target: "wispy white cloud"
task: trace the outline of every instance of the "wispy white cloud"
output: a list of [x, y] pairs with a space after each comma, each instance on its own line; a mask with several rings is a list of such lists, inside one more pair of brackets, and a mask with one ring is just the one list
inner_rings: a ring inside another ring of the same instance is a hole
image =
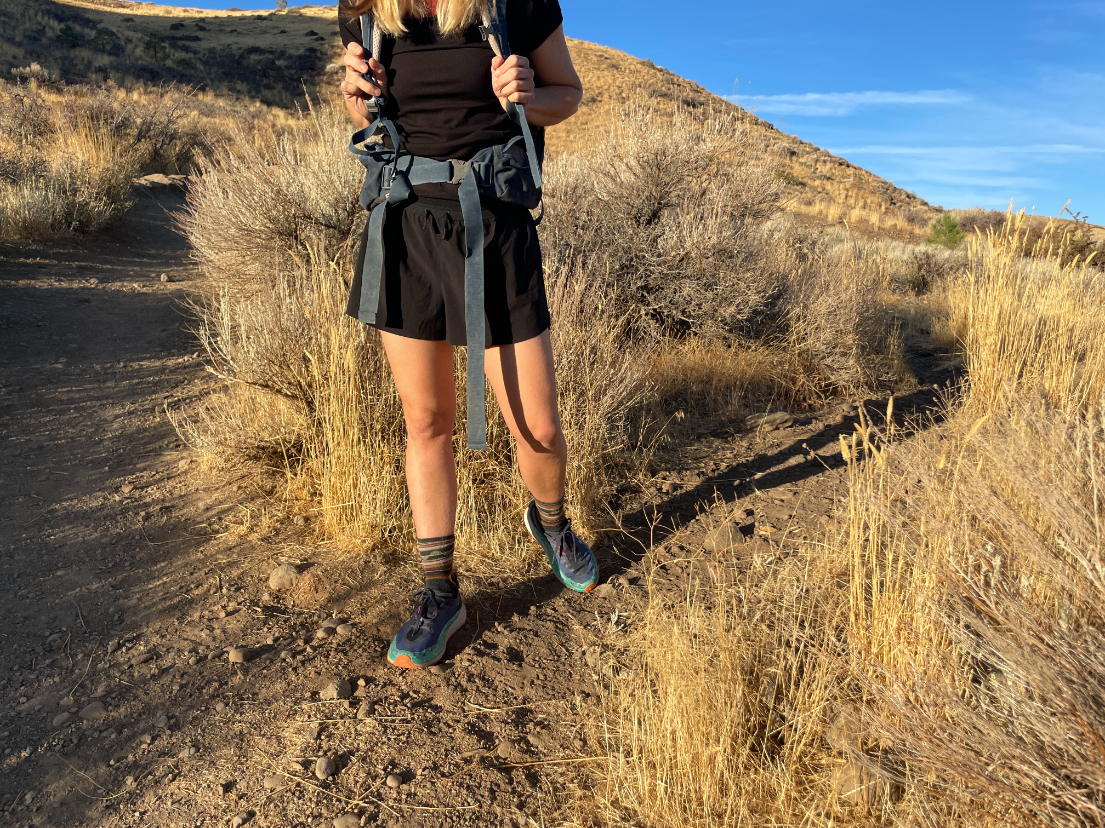
[[869, 145], [850, 147], [834, 148], [833, 152], [837, 154], [920, 155], [956, 156], [977, 155], [989, 156], [994, 154], [1025, 155], [1105, 154], [1105, 147], [1092, 147], [1070, 144], [1037, 144], [1024, 146], [996, 146], [974, 147], [938, 146], [921, 147], [913, 146]]
[[730, 96], [731, 100], [761, 115], [789, 115], [838, 117], [850, 115], [860, 108], [882, 106], [938, 106], [961, 105], [973, 101], [971, 96], [958, 90], [927, 90], [912, 92], [874, 91], [785, 94], [754, 97]]

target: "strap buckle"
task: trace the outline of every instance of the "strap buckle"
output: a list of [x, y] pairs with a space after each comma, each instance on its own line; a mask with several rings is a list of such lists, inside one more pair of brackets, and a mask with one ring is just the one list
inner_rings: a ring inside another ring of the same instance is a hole
[[498, 22], [493, 22], [485, 26], [481, 24], [478, 28], [481, 36], [484, 41], [488, 41], [492, 36], [499, 37], [502, 33], [502, 28]]

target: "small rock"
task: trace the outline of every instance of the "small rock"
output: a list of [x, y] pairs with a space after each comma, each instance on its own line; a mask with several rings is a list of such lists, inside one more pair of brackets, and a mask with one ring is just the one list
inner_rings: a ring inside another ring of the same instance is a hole
[[332, 632], [336, 630], [338, 626], [344, 623], [344, 619], [329, 618], [322, 621], [321, 628], [330, 630]]
[[760, 430], [768, 432], [785, 428], [794, 425], [794, 417], [785, 412], [774, 412], [765, 414], [751, 416], [747, 418], [745, 424], [747, 428]]
[[592, 597], [597, 598], [606, 598], [611, 597], [614, 593], [613, 587], [608, 583], [604, 583], [594, 588], [591, 592]]
[[369, 701], [364, 701], [357, 710], [357, 719], [369, 719], [373, 717], [375, 713], [375, 705]]
[[125, 495], [133, 492], [134, 488], [133, 484], [127, 483], [122, 485], [120, 489], [121, 493]]
[[470, 751], [464, 752], [458, 755], [458, 758], [465, 760], [469, 759], [478, 758], [488, 755], [488, 751], [482, 748], [478, 748]]
[[845, 417], [850, 417], [855, 415], [857, 411], [856, 406], [850, 402], [845, 402], [840, 406], [839, 413]]
[[166, 273], [162, 273], [160, 276], [160, 281], [163, 283], [169, 283], [174, 280]]
[[354, 625], [349, 623], [339, 624], [335, 629], [335, 632], [340, 636], [344, 637], [350, 635], [354, 630]]
[[535, 747], [542, 750], [548, 747], [549, 743], [548, 735], [540, 732], [533, 732], [528, 734], [527, 735], [527, 740]]
[[429, 669], [430, 673], [436, 675], [443, 675], [447, 672], [447, 668], [440, 664], [433, 664]]
[[178, 470], [182, 471], [186, 470], [189, 466], [191, 462], [191, 458], [184, 458], [179, 461], [177, 465]]
[[293, 518], [294, 525], [301, 526], [305, 526], [308, 522], [307, 516], [302, 515], [298, 515]]
[[59, 632], [51, 635], [46, 639], [46, 648], [56, 651], [63, 649], [68, 639], [68, 634]]
[[396, 789], [402, 785], [402, 781], [401, 777], [395, 774], [389, 774], [386, 780], [386, 783], [389, 788]]
[[335, 680], [326, 686], [320, 693], [320, 699], [325, 700], [340, 700], [349, 699], [352, 695], [352, 690], [349, 682], [345, 680]]
[[329, 756], [323, 756], [318, 758], [315, 765], [314, 772], [316, 776], [319, 780], [325, 780], [334, 775], [336, 771], [336, 764], [333, 758]]
[[228, 653], [230, 663], [244, 663], [250, 661], [252, 658], [252, 652], [247, 648], [232, 648]]
[[79, 711], [80, 718], [87, 720], [96, 720], [101, 718], [106, 715], [107, 711], [105, 706], [101, 701], [96, 701], [89, 704]]
[[263, 781], [264, 787], [271, 790], [285, 786], [285, 781], [283, 777], [275, 774], [272, 774], [265, 777]]
[[226, 709], [226, 705], [223, 701], [218, 701], [215, 706], [215, 711], [218, 713], [223, 713]]
[[347, 813], [334, 819], [333, 824], [334, 828], [359, 828], [361, 821], [355, 814]]
[[312, 742], [318, 741], [322, 732], [322, 725], [317, 723], [312, 725], [307, 734], [308, 740]]
[[300, 576], [298, 570], [293, 566], [289, 564], [282, 564], [271, 571], [268, 580], [269, 587], [274, 590], [284, 590], [292, 588], [297, 582]]
[[503, 741], [496, 747], [496, 753], [500, 758], [505, 759], [509, 758], [512, 752], [512, 745], [507, 741]]
[[188, 661], [189, 666], [196, 666], [200, 659], [196, 656], [191, 656]]
[[329, 627], [323, 627], [316, 631], [315, 636], [316, 640], [324, 640], [328, 639], [333, 636], [333, 629]]
[[142, 653], [135, 656], [129, 662], [131, 667], [136, 667], [149, 662], [155, 658], [154, 654], [150, 652]]
[[163, 729], [168, 728], [169, 724], [169, 719], [167, 715], [163, 715], [158, 718], [154, 725], [156, 728]]
[[231, 828], [240, 828], [249, 822], [253, 817], [253, 812], [249, 811], [243, 811], [232, 818], [230, 822]]
[[54, 728], [61, 728], [71, 720], [71, 714], [67, 711], [61, 713], [53, 719], [52, 724]]

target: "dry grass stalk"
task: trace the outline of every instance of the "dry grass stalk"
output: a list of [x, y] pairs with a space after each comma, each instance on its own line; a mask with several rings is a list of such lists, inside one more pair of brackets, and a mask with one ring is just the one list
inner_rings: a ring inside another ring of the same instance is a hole
[[1096, 403], [1105, 387], [1105, 285], [1100, 271], [1076, 259], [1062, 266], [1071, 230], [1052, 225], [1032, 244], [1027, 243], [1029, 227], [1023, 214], [1009, 218], [1001, 230], [971, 244], [968, 270], [962, 278], [949, 285], [947, 301], [951, 310], [951, 325], [964, 344], [971, 380], [972, 396], [984, 406], [1000, 405], [1002, 400], [1024, 394], [1040, 394], [1051, 404], [1065, 412], [1074, 412]]

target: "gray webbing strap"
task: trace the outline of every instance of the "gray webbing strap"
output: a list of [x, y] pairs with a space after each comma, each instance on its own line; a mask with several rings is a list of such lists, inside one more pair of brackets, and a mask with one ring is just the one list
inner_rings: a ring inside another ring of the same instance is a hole
[[470, 167], [459, 186], [459, 195], [465, 231], [466, 248], [465, 269], [465, 316], [467, 351], [467, 441], [469, 449], [478, 450], [488, 449], [487, 434], [484, 367], [486, 342], [485, 319], [484, 236], [482, 212], [475, 173]]
[[487, 431], [484, 370], [486, 342], [483, 216], [475, 171], [471, 163], [442, 162], [420, 157], [406, 156], [398, 160], [394, 168], [405, 180], [401, 189], [393, 182], [386, 199], [381, 200], [371, 211], [366, 242], [358, 318], [367, 324], [376, 325], [384, 270], [384, 230], [388, 207], [406, 200], [410, 193], [409, 186], [436, 183], [459, 183], [459, 196], [466, 246], [464, 271], [467, 360], [467, 442], [469, 450], [487, 449]]

